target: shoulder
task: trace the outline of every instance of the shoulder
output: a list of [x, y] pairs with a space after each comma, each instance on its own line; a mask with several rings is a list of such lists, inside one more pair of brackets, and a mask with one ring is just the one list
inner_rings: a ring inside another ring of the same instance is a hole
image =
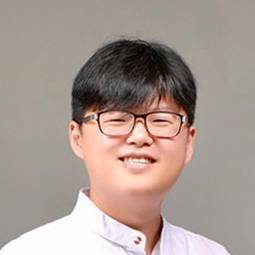
[[[74, 220], [72, 220], [70, 215], [65, 217], [64, 217], [34, 229], [22, 235], [10, 242], [6, 245], [0, 251], [0, 255], [10, 255], [23, 254], [30, 255], [35, 254], [39, 255], [44, 254], [72, 254], [73, 250], [72, 240], [76, 239], [78, 243], [78, 237], [77, 228]], [[82, 234], [86, 236], [86, 230], [84, 230]], [[70, 253], [65, 253], [69, 250], [70, 248]]]
[[186, 248], [189, 252], [189, 254], [204, 255], [229, 255], [229, 254], [225, 248], [225, 247], [215, 241], [208, 238], [199, 234], [195, 233], [181, 227], [176, 226], [169, 223], [169, 225], [171, 232], [171, 237], [173, 240], [173, 244], [174, 242], [177, 246], [180, 245]]

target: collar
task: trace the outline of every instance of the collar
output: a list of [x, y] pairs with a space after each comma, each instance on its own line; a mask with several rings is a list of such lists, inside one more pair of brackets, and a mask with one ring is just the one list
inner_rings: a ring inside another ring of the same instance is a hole
[[[99, 209], [89, 198], [89, 188], [85, 188], [80, 190], [76, 204], [73, 211], [71, 215], [78, 221], [78, 226], [88, 228], [99, 235], [108, 240], [114, 243], [122, 246], [126, 249], [135, 251], [144, 252], [146, 243], [146, 236], [140, 231], [134, 229], [120, 222], [109, 216]], [[160, 254], [163, 254], [163, 251], [168, 247], [165, 247], [166, 243], [170, 243], [165, 239], [169, 236], [167, 233], [170, 225], [164, 217], [162, 217], [162, 223], [163, 223], [160, 240], [155, 247], [160, 250]]]

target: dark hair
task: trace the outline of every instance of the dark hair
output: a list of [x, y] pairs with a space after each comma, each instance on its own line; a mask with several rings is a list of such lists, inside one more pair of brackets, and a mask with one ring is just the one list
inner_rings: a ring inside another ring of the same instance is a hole
[[178, 106], [182, 108], [188, 115], [188, 122], [191, 126], [194, 122], [194, 118], [196, 99], [196, 87], [194, 78], [190, 70], [184, 61], [174, 50], [163, 44], [141, 40], [132, 40], [122, 39], [107, 44], [99, 49], [91, 56], [78, 73], [74, 81], [72, 91], [72, 119], [81, 125], [84, 114], [87, 110], [116, 109], [134, 109], [137, 107], [145, 106], [157, 98], [172, 98]]

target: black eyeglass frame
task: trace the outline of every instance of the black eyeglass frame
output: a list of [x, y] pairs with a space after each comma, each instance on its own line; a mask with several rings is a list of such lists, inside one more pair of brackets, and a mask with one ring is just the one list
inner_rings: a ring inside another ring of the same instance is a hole
[[[180, 113], [165, 111], [156, 111], [150, 112], [143, 114], [136, 114], [132, 112], [127, 111], [115, 110], [104, 110], [106, 111], [101, 111], [82, 118], [82, 122], [85, 123], [92, 120], [96, 120], [98, 124], [99, 129], [101, 132], [103, 134], [107, 136], [114, 137], [119, 137], [128, 136], [133, 130], [135, 126], [137, 117], [138, 118], [142, 118], [144, 121], [144, 125], [146, 129], [149, 134], [155, 137], [162, 138], [173, 138], [177, 136], [179, 134], [184, 123], [187, 123], [187, 116], [179, 114]], [[124, 112], [130, 114], [134, 116], [134, 123], [132, 128], [127, 134], [123, 135], [111, 135], [107, 134], [102, 130], [100, 122], [100, 115], [107, 112], [111, 112], [112, 111], [117, 111]], [[172, 136], [159, 136], [151, 134], [151, 133], [148, 128], [146, 119], [148, 115], [154, 114], [156, 113], [166, 113], [173, 114], [179, 117], [180, 118], [180, 122], [179, 127], [176, 133]]]

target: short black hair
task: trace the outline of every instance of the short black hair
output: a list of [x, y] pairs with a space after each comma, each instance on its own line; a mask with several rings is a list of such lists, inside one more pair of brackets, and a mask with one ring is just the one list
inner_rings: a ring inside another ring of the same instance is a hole
[[143, 106], [151, 102], [157, 98], [172, 98], [178, 106], [182, 108], [187, 114], [189, 126], [193, 124], [194, 120], [196, 101], [196, 87], [195, 80], [191, 71], [188, 66], [179, 54], [171, 48], [163, 44], [155, 42], [150, 42], [138, 39], [121, 39], [109, 43], [98, 49], [88, 60], [80, 70], [74, 80], [72, 91], [72, 119], [81, 125], [85, 113], [89, 110], [116, 109], [128, 110]]

